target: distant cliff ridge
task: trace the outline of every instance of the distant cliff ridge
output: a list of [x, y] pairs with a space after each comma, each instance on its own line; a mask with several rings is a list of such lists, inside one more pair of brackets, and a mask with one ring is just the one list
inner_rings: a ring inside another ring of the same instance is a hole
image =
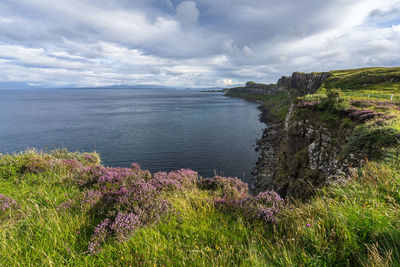
[[315, 93], [316, 91], [326, 79], [330, 77], [332, 74], [328, 72], [316, 73], [312, 73], [308, 74], [306, 73], [294, 72], [290, 77], [282, 76], [276, 84], [268, 84], [256, 83], [251, 81], [246, 83], [246, 87], [238, 87], [229, 89], [229, 95], [233, 96], [240, 93], [240, 94], [247, 93], [252, 94], [267, 95], [271, 96], [275, 95], [280, 92], [289, 92], [291, 89], [298, 96]]
[[333, 75], [329, 72], [313, 73], [306, 73], [294, 72], [292, 76], [286, 77], [288, 76], [282, 76], [278, 81], [276, 85], [278, 91], [294, 89], [295, 95], [301, 96], [307, 94], [314, 94], [317, 90], [327, 78]]

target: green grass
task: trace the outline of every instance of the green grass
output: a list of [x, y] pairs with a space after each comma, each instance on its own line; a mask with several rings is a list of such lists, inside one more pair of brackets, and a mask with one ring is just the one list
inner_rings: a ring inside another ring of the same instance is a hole
[[272, 96], [267, 95], [255, 94], [239, 92], [228, 92], [225, 96], [230, 96], [237, 97], [252, 101], [257, 101], [262, 102], [265, 107], [268, 107], [269, 112], [279, 121], [284, 121], [289, 109], [293, 99], [289, 97], [287, 93], [282, 91]]
[[[140, 229], [128, 242], [120, 243], [110, 240], [104, 245], [101, 254], [89, 255], [85, 252], [94, 226], [91, 216], [78, 210], [64, 211], [57, 209], [58, 205], [66, 200], [79, 194], [79, 189], [68, 181], [69, 171], [61, 168], [39, 174], [27, 173], [5, 178], [0, 174], [0, 193], [15, 198], [21, 207], [15, 211], [8, 212], [0, 217], [0, 266], [16, 265], [27, 266], [35, 265], [108, 266], [132, 265], [149, 266], [229, 266], [233, 265], [250, 266], [323, 266], [342, 265], [365, 266], [400, 263], [400, 235], [398, 231], [400, 224], [400, 164], [397, 160], [384, 163], [370, 163], [356, 174], [350, 182], [344, 186], [332, 186], [318, 192], [316, 196], [307, 203], [296, 202], [288, 203], [277, 225], [266, 226], [259, 222], [246, 220], [240, 214], [223, 212], [216, 209], [212, 203], [213, 192], [194, 189], [184, 193], [173, 193], [169, 196], [175, 212], [156, 224]], [[0, 165], [5, 166], [5, 161], [3, 156], [0, 160]]]
[[367, 68], [344, 70], [331, 71], [332, 75], [323, 83], [317, 93], [326, 93], [326, 90], [334, 88], [340, 88], [347, 97], [361, 99], [371, 99], [390, 100], [393, 94], [393, 100], [400, 100], [400, 67], [394, 68]]
[[[316, 94], [303, 96], [303, 101], [316, 101], [322, 103], [326, 102], [329, 93], [340, 88], [340, 99], [354, 108], [363, 109], [368, 109], [383, 113], [389, 120], [383, 122], [379, 118], [357, 126], [350, 137], [348, 142], [343, 151], [345, 154], [354, 153], [358, 154], [364, 158], [375, 159], [388, 157], [392, 157], [392, 153], [396, 153], [398, 145], [400, 141], [400, 112], [396, 107], [400, 106], [400, 67], [394, 68], [367, 68], [330, 71], [333, 75], [326, 80], [317, 91]], [[330, 116], [334, 115], [338, 120], [339, 116], [333, 112], [328, 110], [318, 110], [326, 114], [329, 111]]]

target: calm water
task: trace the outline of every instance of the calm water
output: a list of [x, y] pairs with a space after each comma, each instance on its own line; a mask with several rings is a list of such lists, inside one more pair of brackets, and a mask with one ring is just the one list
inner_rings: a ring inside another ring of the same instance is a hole
[[258, 156], [254, 149], [257, 140], [261, 137], [263, 124], [258, 121], [257, 104], [238, 99], [224, 97], [221, 93], [209, 93], [189, 91], [166, 90], [64, 89], [57, 90], [0, 90], [0, 153], [9, 153], [21, 151], [29, 147], [54, 149], [64, 147], [70, 150], [89, 151], [99, 151], [103, 164], [109, 166], [128, 166], [133, 162], [137, 162], [144, 168], [153, 172], [161, 170], [169, 171], [181, 168], [189, 168], [197, 171], [203, 176], [210, 176], [216, 171], [220, 174], [239, 177], [248, 182]]

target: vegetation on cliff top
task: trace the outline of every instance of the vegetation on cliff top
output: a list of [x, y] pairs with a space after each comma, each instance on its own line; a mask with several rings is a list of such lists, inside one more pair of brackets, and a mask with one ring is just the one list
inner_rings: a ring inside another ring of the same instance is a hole
[[251, 93], [247, 89], [243, 92], [235, 90], [226, 94], [228, 96], [233, 96], [261, 102], [277, 120], [283, 122], [292, 103], [296, 103], [305, 108], [316, 111], [314, 115], [308, 112], [308, 116], [319, 117], [326, 122], [333, 121], [334, 127], [343, 123], [351, 123], [355, 129], [348, 143], [343, 149], [343, 153], [348, 153], [358, 154], [359, 157], [373, 159], [385, 159], [397, 154], [400, 137], [400, 67], [390, 68], [377, 67], [373, 68], [367, 68], [344, 70], [337, 70], [329, 72], [331, 76], [324, 80], [315, 93], [296, 98], [292, 88], [287, 88], [275, 94], [268, 94], [264, 92]]
[[362, 69], [332, 71], [332, 76], [327, 78], [315, 94], [305, 96], [299, 99], [301, 105], [310, 107], [317, 104], [318, 112], [328, 115], [331, 114], [337, 120], [341, 120], [350, 118], [355, 124], [355, 128], [343, 152], [347, 154], [352, 153], [359, 154], [360, 157], [372, 159], [384, 159], [398, 155], [400, 136], [400, 68], [364, 68]]
[[394, 100], [400, 100], [400, 67], [392, 68], [385, 68], [368, 68], [344, 70], [331, 71], [332, 76], [327, 79], [322, 85], [318, 91], [323, 93], [327, 90], [335, 88], [340, 88], [348, 98], [367, 99]]
[[242, 98], [251, 101], [257, 101], [262, 103], [262, 106], [266, 107], [275, 118], [280, 121], [284, 120], [289, 110], [291, 104], [295, 98], [288, 95], [288, 93], [283, 91], [271, 96], [270, 95], [266, 95], [254, 94], [245, 92], [241, 93], [242, 92], [234, 93], [229, 91], [224, 95]]
[[[326, 79], [315, 93], [311, 95], [307, 95], [308, 100], [320, 100], [326, 96], [330, 90], [335, 89], [341, 90], [343, 93], [342, 97], [349, 100], [374, 100], [383, 102], [388, 101], [392, 103], [400, 103], [400, 67], [391, 68], [379, 67], [374, 68], [367, 68], [344, 70], [340, 70], [330, 71], [331, 76]], [[271, 113], [278, 121], [283, 121], [292, 102], [296, 101], [295, 93], [291, 87], [276, 94], [259, 93], [253, 93], [246, 90], [242, 92], [239, 90], [231, 90], [226, 93], [227, 96], [239, 97], [253, 101], [259, 101], [263, 102], [265, 106], [269, 108]], [[265, 85], [265, 91], [272, 90], [271, 85]]]

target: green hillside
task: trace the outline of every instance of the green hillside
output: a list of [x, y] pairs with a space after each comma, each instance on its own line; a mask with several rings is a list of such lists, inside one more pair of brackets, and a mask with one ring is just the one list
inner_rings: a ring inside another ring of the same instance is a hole
[[400, 67], [392, 68], [382, 68], [367, 68], [344, 70], [331, 71], [332, 76], [326, 80], [319, 90], [320, 93], [333, 88], [340, 88], [345, 94], [345, 95], [353, 98], [366, 99], [370, 98], [375, 99], [390, 100], [393, 93], [393, 100], [400, 100]]

